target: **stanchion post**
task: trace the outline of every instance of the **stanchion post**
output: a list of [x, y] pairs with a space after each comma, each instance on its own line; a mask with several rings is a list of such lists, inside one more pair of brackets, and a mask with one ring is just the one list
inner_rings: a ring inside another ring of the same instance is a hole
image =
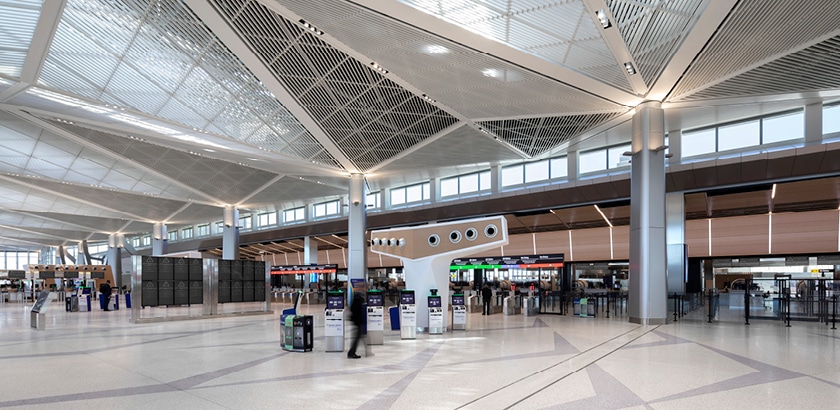
[[749, 321], [750, 303], [750, 293], [751, 281], [745, 281], [744, 305], [745, 315], [745, 325], [748, 326], [750, 325]]
[[836, 331], [836, 327], [835, 325], [836, 321], [837, 307], [837, 294], [833, 295], [833, 306], [832, 321], [832, 325], [831, 329]]

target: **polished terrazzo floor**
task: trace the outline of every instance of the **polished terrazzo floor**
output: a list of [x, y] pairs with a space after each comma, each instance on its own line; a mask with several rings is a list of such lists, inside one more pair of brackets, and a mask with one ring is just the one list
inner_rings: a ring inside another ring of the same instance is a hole
[[660, 326], [639, 326], [628, 323], [626, 317], [588, 319], [553, 315], [515, 316], [470, 314], [467, 332], [450, 332], [441, 336], [419, 335], [416, 340], [400, 340], [398, 332], [386, 331], [384, 345], [371, 347], [372, 356], [349, 361], [344, 353], [324, 353], [322, 306], [303, 306], [302, 310], [316, 316], [315, 351], [306, 353], [284, 352], [280, 347], [279, 311], [288, 305], [274, 304], [275, 314], [159, 323], [129, 324], [127, 310], [68, 313], [56, 302], [47, 314], [47, 331], [29, 329], [29, 307], [12, 302], [0, 306], [0, 365], [4, 379], [0, 407], [39, 409], [440, 409], [470, 408], [483, 409], [605, 409], [609, 408], [668, 409], [758, 409], [837, 408], [840, 404], [840, 331], [818, 323], [795, 323], [790, 329], [775, 321], [705, 323], [702, 312], [695, 312], [676, 323]]

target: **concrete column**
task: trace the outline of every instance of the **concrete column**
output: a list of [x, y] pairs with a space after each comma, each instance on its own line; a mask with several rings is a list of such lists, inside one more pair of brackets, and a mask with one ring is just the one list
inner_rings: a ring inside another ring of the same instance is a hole
[[667, 277], [668, 293], [685, 293], [687, 265], [687, 247], [685, 239], [685, 201], [683, 192], [666, 193], [666, 232], [667, 254], [667, 266], [668, 272]]
[[223, 260], [237, 260], [240, 258], [239, 243], [239, 214], [237, 209], [233, 207], [227, 207], [224, 209], [223, 224]]
[[[118, 289], [122, 287], [123, 283], [122, 276], [122, 259], [121, 252], [125, 238], [123, 234], [110, 234], [108, 239], [107, 262], [110, 266], [114, 276], [114, 287]], [[140, 302], [138, 299], [138, 305]]]
[[[318, 264], [318, 243], [309, 236], [305, 236], [304, 239], [304, 264]], [[309, 288], [311, 275], [307, 274], [309, 275], [304, 275], [304, 288]]]
[[[349, 198], [348, 227], [348, 278], [366, 280], [367, 264], [367, 256], [365, 186], [364, 176], [361, 174], [352, 174], [350, 177]], [[348, 281], [348, 292], [347, 290], [348, 303], [352, 302], [351, 287], [350, 281]]]
[[490, 176], [491, 192], [496, 193], [501, 192], [502, 188], [500, 175], [501, 171], [501, 166], [493, 166], [490, 170]]
[[567, 177], [569, 181], [578, 179], [579, 172], [578, 167], [578, 151], [568, 151], [567, 154]]
[[821, 101], [816, 103], [806, 105], [804, 111], [804, 135], [806, 144], [811, 143], [821, 143], [823, 136], [823, 105]]
[[153, 227], [152, 240], [152, 256], [161, 256], [167, 253], [167, 243], [168, 239], [167, 232], [167, 228], [165, 224], [160, 222], [156, 222]]
[[87, 245], [87, 241], [79, 241], [77, 244], [77, 255], [75, 263], [78, 265], [87, 265], [91, 263], [89, 259], [85, 256], [88, 255]]
[[664, 137], [664, 112], [658, 102], [646, 102], [636, 107], [636, 112], [633, 116], [631, 179], [630, 256], [629, 279], [629, 300], [628, 307], [630, 322], [642, 324], [667, 324], [667, 290], [666, 275], [667, 271], [665, 221], [665, 162]]

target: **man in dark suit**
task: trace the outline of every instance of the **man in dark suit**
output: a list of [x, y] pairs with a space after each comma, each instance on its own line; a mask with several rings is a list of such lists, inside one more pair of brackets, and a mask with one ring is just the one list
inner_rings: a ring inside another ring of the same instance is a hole
[[481, 291], [482, 295], [483, 307], [483, 315], [490, 315], [490, 305], [492, 297], [492, 291], [489, 284], [485, 283]]
[[100, 296], [104, 301], [104, 311], [110, 311], [109, 304], [112, 292], [112, 289], [110, 285], [110, 281], [108, 279], [106, 282], [101, 284], [99, 290]]

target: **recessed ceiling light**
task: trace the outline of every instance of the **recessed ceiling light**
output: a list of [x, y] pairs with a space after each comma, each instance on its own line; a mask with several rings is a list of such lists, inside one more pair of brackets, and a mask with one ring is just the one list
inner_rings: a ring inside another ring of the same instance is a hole
[[625, 69], [630, 75], [632, 75], [636, 73], [636, 70], [632, 63], [633, 62], [627, 62], [623, 64]]
[[387, 74], [388, 72], [388, 70], [384, 69], [382, 66], [375, 62], [370, 62], [371, 66], [378, 71], [383, 74]]
[[450, 50], [445, 47], [438, 45], [429, 45], [425, 47], [425, 51], [430, 54], [445, 54], [449, 52], [449, 51]]
[[203, 150], [207, 152], [216, 152], [216, 151], [212, 149], [204, 148]]
[[487, 77], [492, 77], [494, 78], [498, 76], [499, 74], [497, 70], [493, 69], [486, 69], [482, 71], [482, 74]]

